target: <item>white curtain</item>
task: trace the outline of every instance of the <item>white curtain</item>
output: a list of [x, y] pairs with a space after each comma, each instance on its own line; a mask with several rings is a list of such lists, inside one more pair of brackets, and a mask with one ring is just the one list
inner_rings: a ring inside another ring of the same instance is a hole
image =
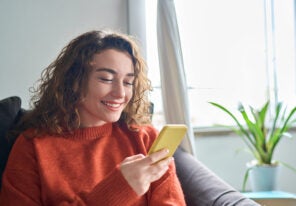
[[174, 3], [174, 0], [158, 0], [157, 9], [157, 32], [158, 46], [159, 60], [161, 79], [161, 85], [166, 123], [171, 124], [186, 124], [189, 129], [187, 135], [182, 142], [181, 147], [191, 154], [195, 155], [194, 138], [194, 133], [190, 122], [187, 87], [184, 69], [183, 59], [178, 28]]

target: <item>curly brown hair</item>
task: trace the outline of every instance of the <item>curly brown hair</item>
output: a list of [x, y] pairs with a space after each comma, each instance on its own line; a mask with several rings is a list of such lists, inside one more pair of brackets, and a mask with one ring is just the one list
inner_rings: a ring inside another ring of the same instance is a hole
[[71, 41], [67, 46], [63, 48], [61, 52], [53, 63], [43, 70], [40, 80], [38, 81], [39, 85], [37, 88], [32, 88], [33, 96], [31, 100], [31, 109], [24, 117], [22, 121], [22, 129], [33, 128], [40, 132], [44, 132], [52, 134], [61, 134], [65, 132], [70, 132], [80, 127], [80, 119], [77, 107], [86, 89], [89, 74], [91, 69], [90, 64], [95, 54], [99, 53], [107, 49], [114, 49], [128, 53], [133, 61], [135, 77], [133, 89], [133, 95], [129, 103], [123, 111], [119, 121], [124, 122], [129, 126], [133, 124], [139, 125], [144, 124], [149, 124], [151, 120], [149, 110], [150, 103], [148, 99], [148, 92], [152, 89], [150, 80], [147, 77], [147, 69], [146, 64], [140, 53], [136, 40], [130, 36], [116, 32], [98, 31], [90, 31], [79, 36]]

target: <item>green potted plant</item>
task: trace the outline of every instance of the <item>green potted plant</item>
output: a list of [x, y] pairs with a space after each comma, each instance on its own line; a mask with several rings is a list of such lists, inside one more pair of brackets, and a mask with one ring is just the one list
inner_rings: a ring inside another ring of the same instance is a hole
[[[272, 177], [273, 179], [267, 181], [267, 178], [277, 174], [278, 162], [273, 159], [274, 152], [280, 141], [285, 136], [291, 137], [288, 131], [292, 126], [295, 121], [294, 114], [296, 111], [296, 107], [292, 108], [288, 113], [281, 102], [277, 103], [274, 109], [274, 113], [271, 118], [267, 119], [267, 115], [269, 111], [270, 103], [268, 100], [261, 109], [257, 110], [250, 106], [250, 113], [248, 113], [243, 105], [239, 104], [238, 110], [243, 120], [241, 121], [231, 112], [223, 106], [214, 102], [209, 103], [225, 112], [233, 119], [236, 124], [236, 126], [229, 127], [241, 137], [247, 146], [248, 149], [252, 154], [255, 159], [247, 164], [248, 168], [245, 175], [243, 183], [243, 190], [245, 190], [246, 182], [250, 175], [251, 186], [253, 191], [274, 190], [276, 186], [276, 177]], [[296, 169], [286, 163], [280, 162], [284, 165], [296, 172]], [[263, 171], [263, 178], [260, 174]], [[259, 174], [259, 178], [255, 176]], [[262, 185], [255, 185], [259, 183]], [[270, 121], [269, 124], [266, 122]]]

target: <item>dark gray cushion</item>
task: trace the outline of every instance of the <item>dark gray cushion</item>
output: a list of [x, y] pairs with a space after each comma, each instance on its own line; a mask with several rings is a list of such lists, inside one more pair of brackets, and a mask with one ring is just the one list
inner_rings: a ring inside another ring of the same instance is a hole
[[1, 184], [2, 174], [3, 172], [8, 158], [9, 152], [13, 143], [7, 140], [6, 135], [7, 132], [12, 126], [15, 122], [21, 110], [21, 100], [20, 98], [16, 96], [11, 96], [13, 97], [9, 97], [2, 100], [0, 100], [0, 186], [1, 188]]
[[235, 205], [244, 206], [254, 206], [258, 204], [242, 195], [239, 191], [236, 190], [225, 182], [211, 171], [204, 165], [190, 154], [186, 152], [179, 148], [174, 155], [176, 166], [177, 174], [181, 184], [185, 197], [186, 202], [188, 206], [227, 206]]

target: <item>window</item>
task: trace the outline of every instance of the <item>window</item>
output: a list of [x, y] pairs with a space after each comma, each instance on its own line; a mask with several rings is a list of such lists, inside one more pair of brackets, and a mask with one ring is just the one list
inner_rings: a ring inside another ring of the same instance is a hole
[[[296, 104], [295, 43], [295, 27], [294, 0], [283, 1], [277, 0], [210, 0], [206, 1], [198, 0], [175, 0], [175, 4], [183, 53], [186, 76], [188, 83], [191, 120], [194, 127], [209, 127], [215, 124], [233, 124], [232, 120], [212, 106], [207, 102], [211, 101], [220, 103], [235, 112], [238, 102], [260, 108], [268, 98], [275, 101], [281, 101], [292, 106]], [[155, 125], [163, 125], [163, 119], [161, 95], [156, 42], [156, 1], [149, 0], [147, 4], [147, 42], [147, 60], [150, 70], [148, 74], [152, 80], [154, 90], [151, 94], [151, 98], [155, 105], [155, 113], [153, 121]]]

